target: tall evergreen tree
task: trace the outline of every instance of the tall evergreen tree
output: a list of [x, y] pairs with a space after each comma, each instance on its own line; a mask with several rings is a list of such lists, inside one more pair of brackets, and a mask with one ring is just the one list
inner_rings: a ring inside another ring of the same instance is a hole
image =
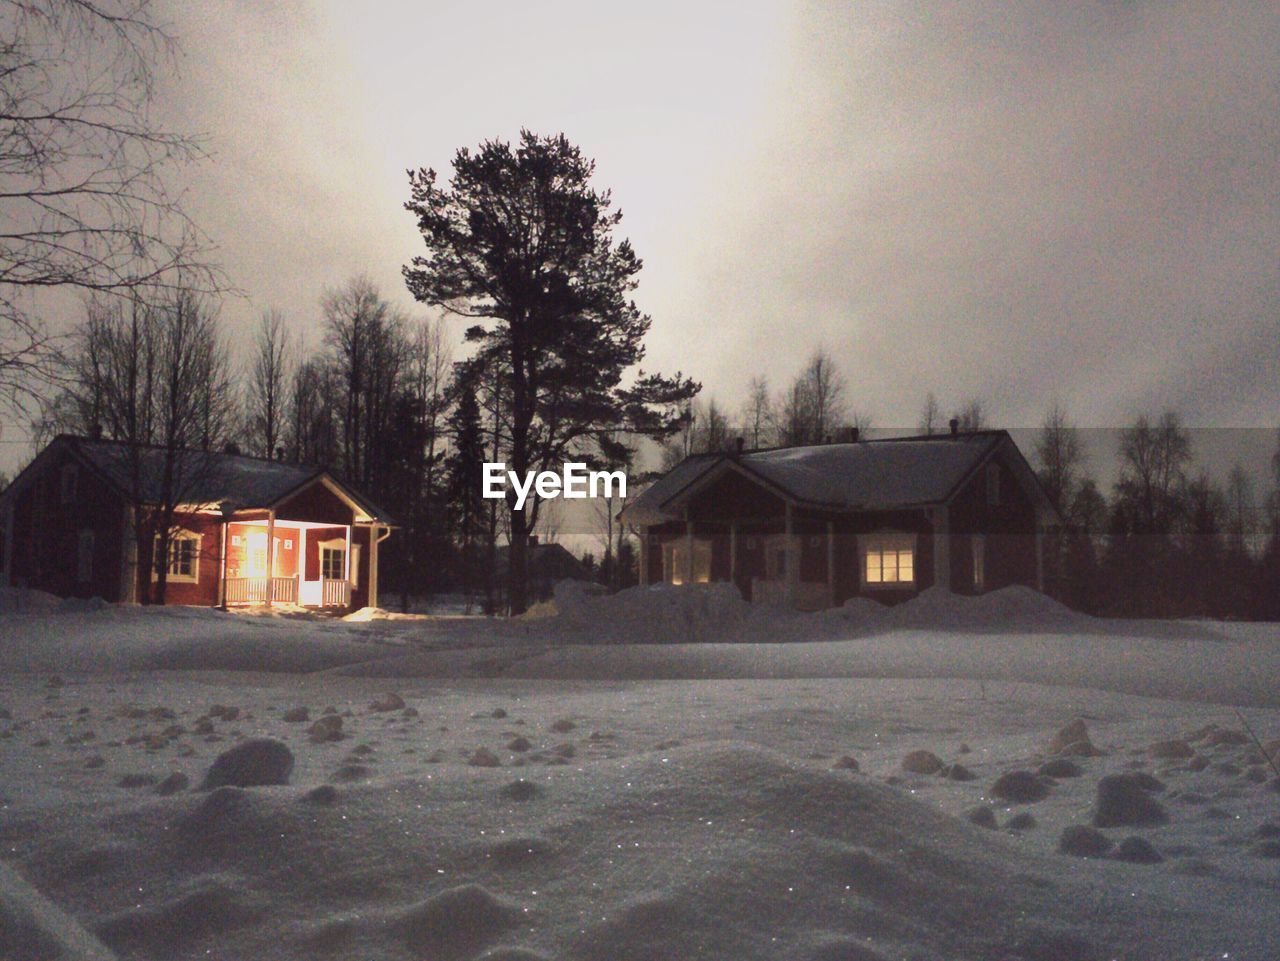
[[[615, 243], [614, 230], [622, 219], [609, 194], [590, 185], [595, 165], [562, 135], [543, 137], [523, 130], [517, 145], [495, 140], [482, 143], [475, 153], [465, 148], [456, 153], [448, 186], [438, 185], [435, 170], [411, 171], [408, 210], [414, 214], [428, 252], [403, 268], [407, 286], [417, 300], [478, 321], [465, 335], [483, 361], [498, 366], [509, 389], [506, 407], [510, 439], [509, 468], [520, 475], [556, 466], [602, 430], [628, 429], [662, 438], [675, 427], [675, 409], [696, 393], [699, 385], [680, 376], [666, 377], [638, 372], [624, 384], [624, 380], [644, 356], [643, 339], [651, 323], [630, 298], [642, 263], [626, 239]], [[511, 611], [520, 614], [527, 605], [527, 547], [541, 501], [532, 497], [523, 511], [509, 501]]]

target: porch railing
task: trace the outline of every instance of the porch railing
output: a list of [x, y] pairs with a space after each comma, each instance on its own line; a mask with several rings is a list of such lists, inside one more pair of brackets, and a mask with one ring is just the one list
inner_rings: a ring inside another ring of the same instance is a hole
[[349, 607], [351, 602], [351, 585], [347, 580], [339, 579], [323, 579], [322, 584], [322, 607]]
[[265, 603], [270, 591], [270, 600], [275, 603], [296, 603], [298, 599], [298, 577], [263, 577], [228, 578], [226, 582], [226, 601], [227, 605]]

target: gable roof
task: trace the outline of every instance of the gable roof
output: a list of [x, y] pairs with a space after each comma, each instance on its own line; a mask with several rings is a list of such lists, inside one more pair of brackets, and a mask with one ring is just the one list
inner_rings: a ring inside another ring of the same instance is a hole
[[[828, 511], [889, 510], [945, 504], [975, 471], [1003, 446], [1018, 450], [1006, 431], [976, 431], [957, 435], [943, 434], [745, 452], [741, 454], [701, 454], [687, 458], [626, 505], [622, 513], [626, 521], [654, 523], [677, 518], [683, 501], [727, 471], [737, 470], [797, 505]], [[1026, 484], [1028, 471], [1016, 470]], [[1016, 459], [1025, 464], [1019, 451]]]
[[[175, 462], [178, 477], [173, 488], [182, 504], [213, 506], [228, 501], [238, 509], [268, 509], [318, 480], [328, 483], [362, 512], [384, 524], [392, 524], [390, 517], [362, 496], [337, 481], [323, 468], [213, 451], [183, 450]], [[140, 501], [158, 504], [164, 489], [165, 448], [150, 446], [134, 446], [118, 441], [84, 438], [66, 434], [57, 436], [10, 486], [16, 490], [28, 471], [53, 452], [61, 447], [127, 498], [132, 496], [135, 461], [137, 465]]]

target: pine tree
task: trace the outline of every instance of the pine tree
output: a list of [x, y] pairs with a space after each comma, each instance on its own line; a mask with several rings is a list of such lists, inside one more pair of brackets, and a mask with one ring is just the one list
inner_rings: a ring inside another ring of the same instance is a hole
[[[481, 322], [467, 330], [466, 339], [477, 346], [477, 360], [497, 368], [509, 390], [505, 410], [510, 439], [508, 468], [523, 477], [528, 471], [554, 469], [601, 431], [624, 429], [663, 438], [675, 428], [676, 410], [699, 390], [692, 380], [637, 372], [623, 383], [644, 356], [643, 339], [651, 323], [630, 298], [642, 263], [626, 239], [615, 243], [613, 232], [622, 219], [609, 194], [590, 185], [595, 165], [562, 135], [543, 138], [524, 130], [517, 145], [494, 140], [455, 154], [449, 186], [439, 186], [433, 169], [410, 172], [411, 198], [405, 208], [415, 215], [428, 252], [403, 268], [407, 286], [417, 300]], [[522, 613], [528, 601], [527, 538], [536, 525], [540, 500], [533, 497], [521, 512], [509, 500], [511, 612]]]

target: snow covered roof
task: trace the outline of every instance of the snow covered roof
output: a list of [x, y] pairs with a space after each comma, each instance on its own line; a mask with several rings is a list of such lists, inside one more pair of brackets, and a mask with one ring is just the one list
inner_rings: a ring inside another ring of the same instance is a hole
[[[182, 504], [214, 505], [229, 502], [239, 509], [269, 508], [313, 481], [324, 477], [369, 516], [390, 524], [388, 515], [360, 495], [335, 480], [322, 468], [214, 451], [184, 450], [174, 462], [177, 478], [171, 489]], [[133, 446], [117, 441], [59, 435], [48, 447], [66, 446], [73, 454], [126, 496], [134, 489], [134, 472], [136, 464], [141, 502], [159, 503], [164, 488], [165, 450], [159, 447]]]
[[703, 454], [687, 458], [628, 504], [624, 512], [628, 520], [649, 524], [679, 516], [675, 509], [684, 497], [721, 471], [737, 468], [769, 486], [785, 498], [801, 504], [833, 510], [892, 509], [944, 503], [968, 475], [1009, 438], [1005, 431], [980, 431], [953, 436], [949, 434], [755, 451], [738, 454]]

